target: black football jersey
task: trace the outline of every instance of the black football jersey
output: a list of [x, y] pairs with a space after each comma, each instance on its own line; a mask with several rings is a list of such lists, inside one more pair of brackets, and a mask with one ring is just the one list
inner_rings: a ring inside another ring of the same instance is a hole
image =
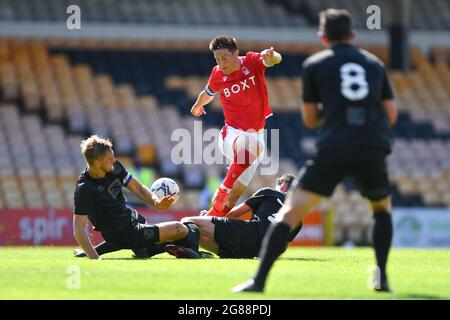
[[272, 188], [267, 187], [259, 190], [248, 199], [244, 202], [253, 210], [253, 216], [252, 220], [257, 220], [261, 224], [261, 228], [258, 229], [262, 238], [267, 230], [271, 222], [273, 222], [275, 215], [280, 209], [283, 205], [285, 199], [285, 195], [283, 193]]
[[83, 215], [88, 215], [89, 219], [96, 230], [101, 231], [119, 230], [128, 226], [131, 222], [131, 210], [127, 205], [127, 201], [122, 192], [122, 187], [127, 185], [131, 181], [132, 177], [123, 166], [120, 162], [116, 161], [112, 172], [106, 174], [105, 178], [94, 178], [90, 176], [86, 169], [79, 177], [74, 195], [74, 214]]
[[390, 131], [387, 117], [381, 101], [393, 98], [393, 93], [382, 62], [375, 56], [364, 50], [357, 48], [350, 44], [339, 44], [319, 52], [306, 59], [303, 65], [302, 79], [303, 83], [303, 102], [313, 102], [322, 104], [322, 115], [325, 121], [318, 127], [317, 138], [317, 146], [319, 150], [326, 148], [335, 147], [355, 146], [359, 145], [380, 147], [390, 151]]

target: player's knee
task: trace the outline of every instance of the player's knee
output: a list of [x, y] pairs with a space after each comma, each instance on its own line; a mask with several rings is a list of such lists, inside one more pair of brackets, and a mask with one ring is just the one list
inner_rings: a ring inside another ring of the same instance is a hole
[[180, 220], [180, 221], [187, 229], [189, 225], [195, 225], [201, 232], [203, 221], [201, 218], [195, 217], [185, 217]]
[[258, 140], [258, 144], [257, 147], [258, 145], [257, 152], [258, 150], [257, 156], [259, 157], [263, 155], [265, 151], [265, 144]]
[[283, 207], [279, 210], [285, 212], [287, 213], [285, 214], [290, 214], [292, 213], [298, 208], [302, 206], [303, 202], [302, 200], [294, 196], [292, 196], [288, 194], [288, 196], [284, 203]]
[[284, 205], [277, 214], [276, 213], [275, 219], [277, 222], [281, 222], [290, 226], [294, 225], [297, 218], [292, 206], [290, 205]]
[[392, 209], [392, 204], [391, 197], [389, 196], [379, 200], [373, 201], [369, 201], [371, 209], [374, 214], [381, 213], [390, 213]]
[[182, 239], [183, 238], [187, 235], [189, 231], [187, 227], [184, 223], [180, 222], [175, 222], [174, 225], [174, 229], [175, 237]]
[[251, 136], [246, 134], [240, 134], [235, 140], [234, 142], [234, 146], [235, 150], [242, 150], [247, 149], [248, 146], [251, 142]]
[[183, 225], [187, 226], [191, 224], [195, 225], [200, 231], [201, 232], [204, 227], [205, 223], [206, 223], [205, 219], [201, 219], [204, 217], [184, 217], [186, 218], [182, 218], [180, 221]]
[[195, 218], [189, 217], [183, 217], [180, 221], [180, 223], [184, 224], [185, 223], [195, 223]]
[[311, 193], [299, 190], [295, 190], [294, 192], [289, 194], [283, 206], [277, 215], [277, 221], [285, 223], [291, 226], [291, 227], [296, 226], [316, 207], [316, 205], [320, 203], [322, 197]]
[[246, 151], [252, 156], [253, 160], [254, 161], [264, 150], [264, 145], [261, 143], [259, 141], [255, 136], [248, 134], [242, 134], [236, 138], [234, 145], [235, 150], [238, 154], [243, 152]]

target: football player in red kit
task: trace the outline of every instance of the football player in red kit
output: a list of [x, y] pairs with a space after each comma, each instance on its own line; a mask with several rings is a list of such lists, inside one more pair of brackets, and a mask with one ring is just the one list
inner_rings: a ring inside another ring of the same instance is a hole
[[205, 88], [199, 95], [191, 110], [192, 115], [199, 117], [206, 114], [204, 107], [213, 100], [215, 94], [219, 92], [225, 120], [225, 124], [221, 131], [219, 139], [219, 146], [223, 154], [232, 161], [225, 178], [223, 182], [214, 195], [212, 208], [208, 211], [206, 215], [217, 216], [225, 216], [234, 206], [251, 181], [262, 158], [265, 150], [264, 133], [265, 120], [273, 114], [268, 104], [268, 94], [266, 85], [265, 72], [266, 68], [280, 63], [283, 57], [271, 47], [259, 53], [250, 51], [244, 56], [239, 56], [239, 52], [236, 39], [230, 36], [217, 36], [211, 42], [209, 48], [213, 53], [217, 64], [212, 70], [210, 78]]

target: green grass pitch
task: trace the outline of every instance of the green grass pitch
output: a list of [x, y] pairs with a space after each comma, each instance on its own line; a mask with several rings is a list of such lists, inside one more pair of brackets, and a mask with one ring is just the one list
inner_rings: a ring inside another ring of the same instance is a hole
[[131, 258], [131, 251], [126, 250], [105, 255], [101, 261], [91, 261], [85, 258], [73, 258], [71, 248], [32, 247], [18, 248], [1, 247], [0, 252], [0, 299], [169, 299], [173, 300], [196, 299], [222, 300], [237, 299], [410, 299], [450, 299], [450, 250], [410, 249], [392, 249], [390, 257], [389, 272], [393, 293], [378, 293], [368, 289], [368, 282], [371, 266], [374, 260], [372, 248], [290, 248], [277, 262], [271, 272], [265, 294], [231, 293], [230, 289], [250, 277], [257, 268], [258, 260], [236, 260], [208, 259], [190, 260], [176, 259], [166, 253], [146, 260], [136, 260]]

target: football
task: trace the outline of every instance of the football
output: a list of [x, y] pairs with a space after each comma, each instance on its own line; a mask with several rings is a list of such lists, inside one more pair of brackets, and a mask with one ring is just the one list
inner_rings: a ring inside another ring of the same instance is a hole
[[170, 196], [175, 196], [175, 201], [172, 203], [176, 203], [178, 199], [179, 195], [179, 187], [177, 183], [173, 180], [169, 178], [164, 177], [156, 180], [151, 186], [151, 192], [155, 194], [160, 199], [165, 196], [171, 195]]

